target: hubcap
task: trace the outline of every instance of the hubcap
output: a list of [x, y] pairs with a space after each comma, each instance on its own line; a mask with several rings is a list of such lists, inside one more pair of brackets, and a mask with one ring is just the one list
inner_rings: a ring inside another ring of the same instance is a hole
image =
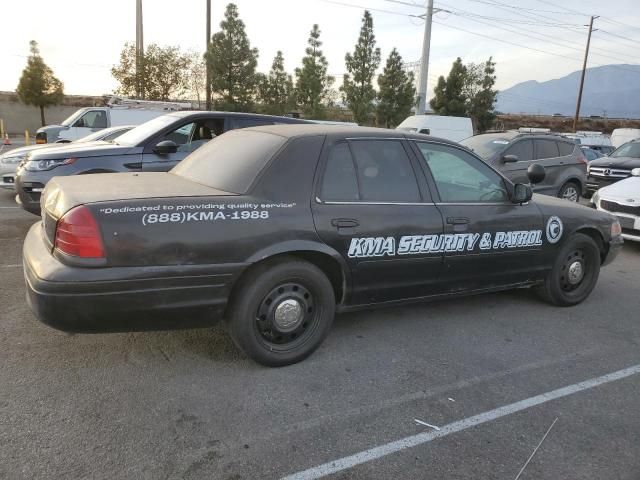
[[569, 200], [573, 202], [577, 202], [578, 200], [578, 193], [575, 187], [571, 186], [568, 186], [564, 191], [562, 198]]
[[581, 261], [575, 261], [569, 266], [568, 271], [567, 278], [569, 283], [573, 285], [577, 284], [582, 280], [583, 274], [583, 267]]
[[303, 312], [301, 304], [296, 299], [286, 299], [276, 306], [274, 313], [274, 321], [280, 331], [289, 331], [296, 328], [302, 320], [303, 316]]
[[315, 328], [318, 316], [311, 291], [302, 284], [295, 282], [281, 284], [274, 288], [265, 296], [260, 304], [256, 313], [255, 326], [262, 340], [272, 348], [285, 349], [304, 341]]

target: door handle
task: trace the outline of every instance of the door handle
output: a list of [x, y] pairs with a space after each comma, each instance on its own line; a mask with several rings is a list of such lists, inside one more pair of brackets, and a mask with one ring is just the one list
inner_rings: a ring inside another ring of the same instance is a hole
[[456, 225], [466, 225], [470, 223], [470, 222], [469, 218], [465, 217], [447, 217], [446, 220], [447, 224]]
[[344, 228], [354, 228], [359, 226], [359, 224], [358, 220], [354, 219], [342, 218], [338, 218], [336, 219], [332, 219], [331, 222], [332, 226], [333, 226], [339, 229]]
[[127, 163], [123, 164], [124, 167], [130, 169], [142, 169], [142, 162], [135, 162], [133, 163]]

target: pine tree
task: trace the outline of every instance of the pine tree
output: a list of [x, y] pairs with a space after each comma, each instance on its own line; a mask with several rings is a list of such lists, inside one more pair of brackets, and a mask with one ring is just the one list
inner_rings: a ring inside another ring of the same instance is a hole
[[281, 115], [292, 109], [295, 103], [295, 98], [293, 98], [293, 84], [291, 75], [287, 74], [284, 68], [284, 60], [282, 52], [278, 51], [274, 59], [268, 76], [262, 75], [258, 85], [259, 95], [260, 100], [263, 104], [263, 110], [267, 113]]
[[296, 76], [296, 86], [297, 100], [306, 116], [319, 119], [324, 117], [324, 108], [323, 101], [326, 100], [334, 80], [334, 78], [327, 75], [328, 63], [320, 48], [322, 43], [319, 39], [321, 33], [317, 24], [314, 24], [308, 40], [308, 46], [305, 51], [306, 55], [302, 61], [302, 68], [296, 68], [295, 72]]
[[378, 98], [379, 102], [377, 108], [378, 122], [388, 128], [394, 127], [400, 123], [410, 114], [415, 94], [414, 79], [412, 72], [406, 73], [403, 68], [403, 63], [402, 58], [394, 47], [387, 60], [383, 72], [378, 78], [379, 91]]
[[439, 115], [458, 116], [467, 116], [466, 104], [467, 98], [464, 92], [467, 75], [466, 67], [462, 63], [461, 57], [457, 59], [453, 64], [450, 72], [446, 80], [441, 75], [434, 90], [434, 98], [431, 99], [430, 105], [434, 112]]
[[42, 126], [45, 126], [45, 121], [44, 108], [52, 105], [56, 105], [62, 102], [64, 96], [63, 89], [63, 83], [55, 77], [51, 68], [46, 65], [39, 52], [38, 46], [36, 41], [32, 40], [30, 43], [30, 50], [31, 54], [28, 58], [27, 65], [23, 71], [17, 87], [16, 92], [21, 102], [27, 105], [39, 106]]
[[216, 102], [216, 108], [233, 111], [247, 111], [252, 108], [256, 87], [256, 70], [258, 54], [258, 50], [251, 47], [245, 28], [245, 24], [239, 17], [237, 6], [231, 3], [226, 6], [225, 19], [220, 23], [221, 31], [214, 34], [211, 39], [208, 50], [205, 54], [205, 60], [210, 73], [212, 93], [220, 98]]
[[370, 12], [365, 10], [359, 37], [353, 54], [347, 53], [345, 57], [346, 68], [348, 73], [344, 77], [342, 88], [344, 102], [352, 112], [355, 120], [359, 124], [369, 123], [370, 115], [374, 108], [373, 102], [376, 94], [371, 82], [380, 63], [380, 49], [375, 47], [376, 42], [373, 30], [373, 22]]

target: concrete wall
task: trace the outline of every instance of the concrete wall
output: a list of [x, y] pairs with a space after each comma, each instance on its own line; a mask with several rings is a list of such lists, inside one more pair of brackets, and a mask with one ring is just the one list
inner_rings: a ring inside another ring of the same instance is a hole
[[[0, 92], [0, 118], [3, 119], [5, 131], [11, 134], [23, 134], [27, 128], [32, 136], [41, 125], [39, 108], [31, 106], [27, 106], [19, 102], [17, 96], [11, 92]], [[81, 107], [103, 105], [104, 101], [102, 97], [94, 97], [66, 96], [62, 105], [50, 107], [45, 109], [45, 118], [46, 124], [52, 124], [59, 123]]]

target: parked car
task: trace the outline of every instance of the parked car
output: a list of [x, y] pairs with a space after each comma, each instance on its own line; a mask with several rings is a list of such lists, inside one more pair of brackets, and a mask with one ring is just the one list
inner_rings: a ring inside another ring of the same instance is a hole
[[630, 176], [633, 169], [640, 168], [640, 139], [638, 139], [627, 143], [618, 148], [608, 156], [590, 162], [588, 170], [587, 187], [587, 196], [590, 196], [601, 188], [609, 185]]
[[580, 147], [581, 149], [583, 154], [587, 160], [589, 162], [593, 160], [595, 160], [604, 156], [601, 152], [590, 147], [586, 146], [582, 146]]
[[617, 217], [621, 225], [623, 238], [634, 241], [640, 242], [640, 168], [634, 168], [631, 172], [631, 177], [619, 181], [611, 185], [599, 189], [592, 197], [592, 201], [599, 210], [611, 213]]
[[46, 184], [52, 177], [93, 173], [103, 173], [137, 171], [168, 171], [189, 154], [211, 139], [229, 130], [257, 125], [287, 123], [309, 123], [298, 119], [265, 115], [225, 112], [183, 111], [163, 115], [143, 124], [121, 136], [114, 142], [91, 142], [80, 145], [72, 144], [67, 147], [33, 152], [28, 161], [18, 168], [16, 179], [17, 201], [26, 210], [35, 214], [40, 214], [40, 195]]
[[614, 151], [615, 147], [612, 146], [611, 139], [609, 136], [597, 131], [578, 131], [575, 133], [563, 133], [562, 136], [572, 139], [582, 147], [587, 147], [604, 155], [606, 155]]
[[640, 139], [640, 129], [636, 128], [619, 128], [613, 130], [611, 136], [611, 140], [613, 147], [617, 148], [628, 142], [633, 140]]
[[[66, 146], [66, 144], [56, 143], [50, 144], [37, 144], [16, 148], [0, 156], [0, 187], [13, 190], [15, 187], [15, 178], [18, 165], [26, 159], [28, 155], [37, 150], [59, 148]], [[75, 141], [74, 144], [85, 143], [96, 141], [110, 141], [135, 127], [132, 125], [123, 125], [125, 126], [112, 127], [100, 130]]]
[[443, 116], [426, 114], [424, 115], [415, 115], [407, 117], [396, 129], [407, 132], [424, 134], [442, 138], [449, 140], [458, 142], [473, 135], [473, 126], [470, 118], [462, 117]]
[[571, 140], [556, 135], [541, 133], [523, 133], [516, 131], [476, 135], [459, 143], [475, 152], [513, 181], [517, 183], [523, 183], [527, 181], [527, 169], [534, 162], [543, 165], [546, 171], [546, 177], [543, 182], [534, 186], [535, 192], [558, 197], [577, 202], [584, 191], [586, 180], [587, 161], [578, 145]]
[[[46, 187], [43, 199], [43, 220], [32, 227], [25, 240], [23, 258], [29, 304], [41, 321], [61, 330], [83, 332], [199, 327], [226, 317], [231, 338], [255, 361], [272, 366], [291, 364], [309, 356], [328, 334], [335, 312], [532, 286], [552, 305], [571, 306], [585, 300], [595, 286], [601, 266], [611, 261], [621, 246], [620, 225], [613, 215], [546, 196], [533, 195], [529, 185], [512, 183], [470, 151], [446, 140], [382, 129], [312, 125], [279, 125], [249, 128], [224, 134], [190, 155], [169, 173], [139, 173], [54, 177]], [[532, 165], [529, 181], [534, 183], [544, 178], [544, 166]]]
[[50, 125], [39, 128], [36, 133], [36, 143], [40, 144], [53, 143], [60, 141], [70, 142], [102, 129], [114, 126], [131, 125], [139, 125], [147, 121], [172, 111], [191, 109], [191, 103], [135, 100], [114, 96], [105, 107], [88, 107], [79, 109], [58, 125]]

